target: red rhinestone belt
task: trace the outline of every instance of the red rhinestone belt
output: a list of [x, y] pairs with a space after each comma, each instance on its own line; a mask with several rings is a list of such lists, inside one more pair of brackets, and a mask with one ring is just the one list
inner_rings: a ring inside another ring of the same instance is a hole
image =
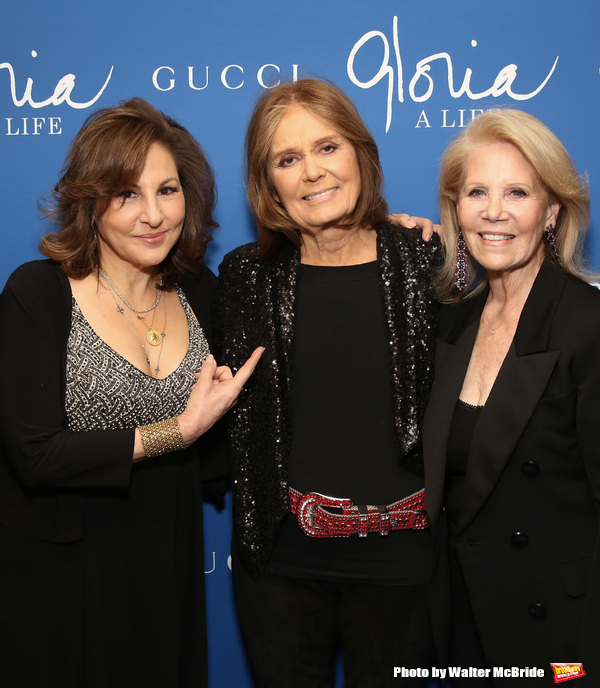
[[[371, 532], [377, 532], [383, 537], [393, 530], [410, 529], [418, 530], [428, 528], [429, 522], [425, 509], [425, 492], [421, 490], [403, 499], [388, 505], [365, 505], [357, 506], [349, 499], [331, 497], [314, 492], [303, 494], [290, 487], [290, 510], [297, 516], [299, 524], [305, 533], [313, 537], [347, 537], [358, 534], [359, 537], [366, 537]], [[329, 511], [334, 508], [336, 512]]]

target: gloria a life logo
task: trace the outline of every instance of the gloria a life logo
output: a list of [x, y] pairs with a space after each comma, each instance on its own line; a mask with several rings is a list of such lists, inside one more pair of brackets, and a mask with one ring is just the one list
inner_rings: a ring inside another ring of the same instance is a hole
[[559, 683], [584, 676], [586, 675], [583, 669], [582, 663], [551, 663], [551, 666], [554, 673], [554, 682]]

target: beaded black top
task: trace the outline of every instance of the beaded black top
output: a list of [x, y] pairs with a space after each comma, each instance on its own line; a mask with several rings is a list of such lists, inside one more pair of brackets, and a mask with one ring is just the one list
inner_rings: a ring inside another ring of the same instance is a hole
[[183, 293], [180, 289], [178, 295], [186, 313], [189, 332], [189, 346], [186, 355], [175, 371], [165, 378], [155, 378], [137, 368], [114, 350], [96, 334], [83, 315], [73, 298], [72, 325], [68, 341], [67, 360], [66, 409], [69, 429], [76, 431], [120, 429], [154, 423], [179, 414], [185, 409], [191, 388], [195, 381], [194, 373], [199, 371], [209, 352], [207, 340]]

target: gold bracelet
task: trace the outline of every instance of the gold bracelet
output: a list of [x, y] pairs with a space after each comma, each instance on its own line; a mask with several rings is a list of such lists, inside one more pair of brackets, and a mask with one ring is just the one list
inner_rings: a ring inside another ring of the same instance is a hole
[[182, 450], [186, 448], [181, 432], [178, 417], [174, 416], [163, 421], [138, 427], [140, 434], [145, 455], [148, 458], [156, 457], [166, 453]]

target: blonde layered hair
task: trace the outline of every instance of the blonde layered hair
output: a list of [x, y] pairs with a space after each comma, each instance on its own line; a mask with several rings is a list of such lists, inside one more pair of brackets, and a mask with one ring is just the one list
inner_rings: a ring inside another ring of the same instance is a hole
[[[448, 147], [442, 156], [439, 186], [439, 200], [446, 252], [446, 259], [436, 279], [436, 290], [441, 301], [452, 302], [475, 294], [485, 287], [486, 281], [480, 282], [475, 286], [477, 265], [468, 259], [468, 288], [460, 292], [454, 288], [456, 268], [456, 248], [460, 229], [457, 208], [469, 161], [474, 152], [483, 146], [499, 143], [513, 144], [533, 167], [542, 185], [552, 199], [557, 200], [561, 205], [555, 228], [556, 248], [566, 271], [585, 280], [590, 276], [583, 264], [582, 251], [588, 226], [590, 205], [587, 181], [580, 176], [570, 156], [561, 142], [547, 126], [530, 114], [514, 109], [488, 110], [476, 117]], [[545, 254], [552, 259], [551, 246], [545, 241]]]

